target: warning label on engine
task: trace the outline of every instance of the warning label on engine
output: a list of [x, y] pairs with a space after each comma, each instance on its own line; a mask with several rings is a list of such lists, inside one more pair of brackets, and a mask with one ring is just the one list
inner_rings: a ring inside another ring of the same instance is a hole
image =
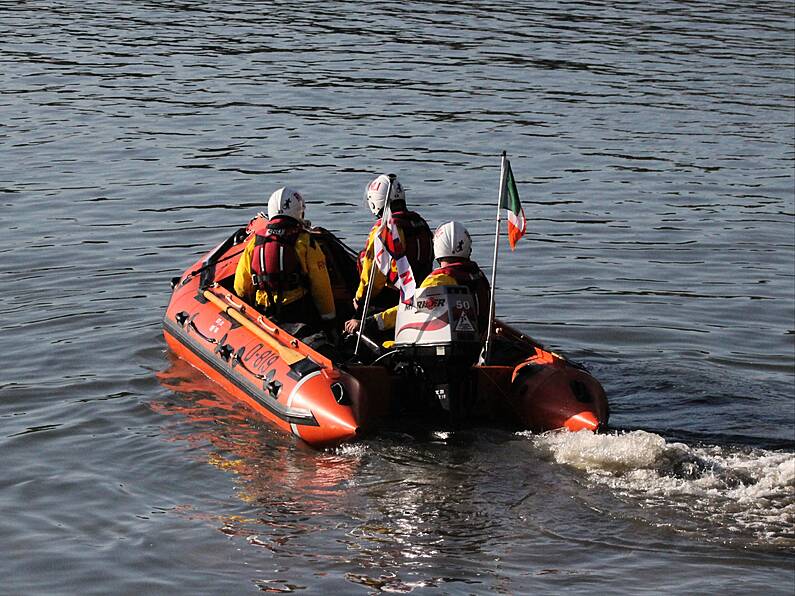
[[474, 332], [475, 330], [466, 313], [462, 313], [456, 325], [455, 330], [461, 332]]

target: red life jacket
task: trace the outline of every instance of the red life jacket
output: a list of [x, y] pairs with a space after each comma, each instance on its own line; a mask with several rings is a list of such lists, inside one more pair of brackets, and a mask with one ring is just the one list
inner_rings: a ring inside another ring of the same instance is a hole
[[490, 285], [486, 277], [475, 262], [471, 260], [467, 260], [448, 264], [434, 270], [431, 275], [443, 274], [453, 278], [457, 284], [469, 288], [475, 302], [475, 308], [477, 315], [478, 329], [482, 334], [487, 329], [490, 304]]
[[302, 269], [295, 245], [300, 233], [304, 230], [303, 226], [291, 218], [277, 217], [270, 220], [263, 234], [257, 233], [251, 262], [252, 282], [256, 289], [283, 296], [285, 292], [306, 286], [306, 277]]

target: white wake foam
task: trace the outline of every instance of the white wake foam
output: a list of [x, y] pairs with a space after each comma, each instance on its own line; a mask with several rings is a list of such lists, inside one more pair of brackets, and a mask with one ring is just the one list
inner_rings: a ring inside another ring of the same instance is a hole
[[[748, 448], [709, 446], [694, 446], [667, 441], [659, 435], [639, 430], [625, 433], [596, 435], [586, 431], [576, 433], [558, 432], [534, 436], [533, 441], [556, 462], [584, 470], [592, 481], [609, 486], [622, 496], [629, 496], [643, 506], [653, 505], [668, 510], [686, 511], [690, 518], [713, 524], [713, 529], [727, 530], [754, 542], [791, 547], [795, 546], [795, 454]], [[670, 520], [660, 519], [660, 523], [670, 524]]]

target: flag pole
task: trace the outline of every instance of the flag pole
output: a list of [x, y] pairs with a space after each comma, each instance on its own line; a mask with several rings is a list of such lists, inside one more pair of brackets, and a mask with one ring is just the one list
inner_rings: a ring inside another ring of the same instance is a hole
[[[354, 356], [358, 356], [364, 325], [364, 320], [367, 314], [371, 297], [376, 268], [377, 268], [376, 262], [375, 247], [373, 247], [373, 258], [370, 271], [370, 276], [363, 306], [357, 338], [354, 351]], [[389, 210], [391, 214], [391, 191], [392, 185], [396, 177], [395, 174], [389, 174], [385, 205], [382, 211], [381, 225], [376, 233], [380, 233], [380, 229], [384, 227], [385, 223], [385, 216]]]
[[505, 191], [506, 161], [506, 152], [503, 150], [501, 161], [500, 184], [499, 188], [495, 230], [495, 239], [493, 259], [489, 311], [488, 325], [485, 344], [484, 357], [484, 364], [489, 364], [493, 342], [495, 311], [496, 276], [499, 247], [499, 242], [501, 218], [503, 200]]

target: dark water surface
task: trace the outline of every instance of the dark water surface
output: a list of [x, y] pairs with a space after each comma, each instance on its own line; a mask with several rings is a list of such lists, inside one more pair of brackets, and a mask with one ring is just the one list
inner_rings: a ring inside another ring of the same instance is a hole
[[[11, 594], [324, 592], [511, 593], [793, 593], [795, 582], [795, 205], [795, 19], [792, 2], [332, 2], [60, 1], [0, 1], [0, 275], [0, 355], [0, 592]], [[371, 221], [359, 198], [366, 182], [379, 172], [397, 171], [413, 204], [435, 225], [456, 217], [474, 231], [476, 259], [489, 265], [500, 151], [509, 152], [529, 221], [529, 233], [513, 253], [502, 250], [497, 314], [589, 366], [609, 391], [614, 431], [601, 436], [512, 434], [487, 428], [428, 440], [392, 434], [321, 453], [273, 430], [166, 351], [160, 327], [171, 278], [261, 209], [272, 189], [290, 183], [309, 197], [308, 216], [359, 246]]]

